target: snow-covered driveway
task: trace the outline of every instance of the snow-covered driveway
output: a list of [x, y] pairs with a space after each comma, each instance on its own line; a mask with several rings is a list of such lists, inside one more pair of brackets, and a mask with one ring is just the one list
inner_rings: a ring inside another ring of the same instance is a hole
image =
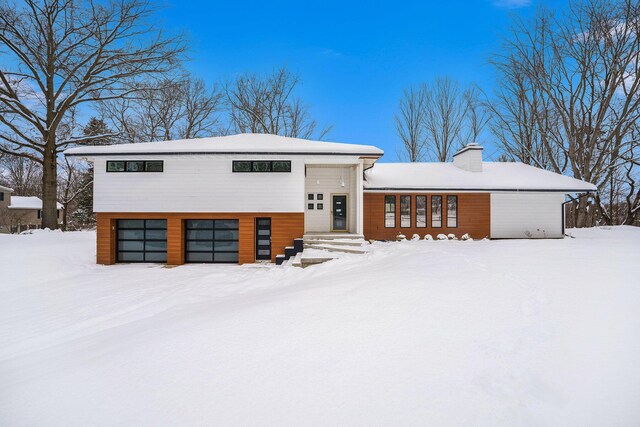
[[625, 426], [640, 425], [640, 228], [621, 228], [571, 231], [575, 239], [536, 241], [426, 241], [374, 244], [369, 254], [351, 256], [306, 269], [247, 266], [185, 266], [173, 268], [145, 265], [95, 266], [93, 232], [0, 236], [0, 426], [321, 425], [370, 425], [490, 426], [499, 425]]

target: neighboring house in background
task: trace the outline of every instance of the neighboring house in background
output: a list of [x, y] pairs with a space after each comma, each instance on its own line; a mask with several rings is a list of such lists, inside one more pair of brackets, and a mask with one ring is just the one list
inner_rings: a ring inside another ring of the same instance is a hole
[[390, 240], [401, 234], [407, 235], [468, 234], [475, 238], [558, 238], [563, 236], [562, 207], [566, 194], [596, 191], [592, 184], [518, 163], [482, 162], [482, 147], [471, 144], [456, 154], [452, 163], [375, 164], [384, 151], [372, 146], [313, 141], [260, 134], [242, 134], [215, 138], [105, 146], [80, 147], [67, 150], [64, 155], [86, 158], [94, 163], [94, 209], [97, 219], [97, 262], [103, 264], [122, 262], [165, 262], [172, 265], [194, 262], [249, 263], [263, 260], [273, 261], [303, 235], [362, 236], [367, 239]]
[[[41, 227], [42, 205], [42, 199], [32, 196], [25, 197], [12, 195], [13, 191], [11, 188], [0, 186], [0, 233], [14, 233]], [[62, 206], [59, 202], [57, 205], [58, 209], [57, 213], [59, 222], [61, 222], [62, 214]]]

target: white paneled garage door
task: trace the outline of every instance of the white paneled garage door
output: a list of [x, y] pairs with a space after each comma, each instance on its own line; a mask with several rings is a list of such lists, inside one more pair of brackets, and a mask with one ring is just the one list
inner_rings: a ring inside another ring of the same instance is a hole
[[515, 192], [491, 193], [491, 238], [557, 238], [562, 237], [562, 204], [564, 200], [564, 195], [560, 193]]

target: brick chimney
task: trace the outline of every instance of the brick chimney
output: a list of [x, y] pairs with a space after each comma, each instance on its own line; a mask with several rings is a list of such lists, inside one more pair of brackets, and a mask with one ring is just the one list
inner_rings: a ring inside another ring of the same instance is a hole
[[476, 143], [470, 143], [459, 151], [453, 156], [453, 162], [454, 166], [467, 171], [474, 172], [482, 172], [482, 146]]

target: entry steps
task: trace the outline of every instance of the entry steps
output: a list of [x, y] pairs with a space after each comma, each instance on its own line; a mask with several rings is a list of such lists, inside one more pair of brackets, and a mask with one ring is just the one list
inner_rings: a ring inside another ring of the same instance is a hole
[[310, 233], [304, 235], [302, 239], [296, 239], [293, 247], [286, 247], [284, 255], [277, 255], [275, 264], [280, 265], [302, 267], [318, 264], [337, 258], [342, 254], [363, 254], [367, 252], [369, 244], [362, 235], [356, 234], [328, 233]]

